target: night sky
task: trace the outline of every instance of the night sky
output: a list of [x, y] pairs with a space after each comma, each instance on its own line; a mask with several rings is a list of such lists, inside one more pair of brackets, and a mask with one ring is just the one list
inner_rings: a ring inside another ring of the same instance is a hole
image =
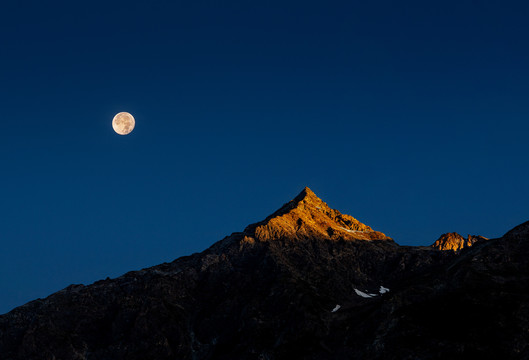
[[[442, 233], [452, 231], [496, 237], [529, 218], [529, 1], [282, 1], [248, 1], [60, 2], [3, 1], [0, 14], [0, 313], [75, 283], [90, 283], [201, 251], [232, 232], [242, 231], [247, 224], [260, 221], [308, 186], [329, 205], [393, 237], [401, 245], [431, 245]], [[129, 136], [116, 135], [111, 126], [112, 117], [123, 110], [135, 116], [137, 126]]]

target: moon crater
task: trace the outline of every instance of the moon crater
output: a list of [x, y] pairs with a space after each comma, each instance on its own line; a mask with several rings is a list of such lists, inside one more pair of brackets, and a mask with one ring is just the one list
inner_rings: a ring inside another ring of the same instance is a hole
[[127, 112], [120, 112], [114, 116], [112, 123], [113, 128], [116, 133], [120, 135], [127, 135], [132, 132], [135, 126], [135, 120], [133, 116]]

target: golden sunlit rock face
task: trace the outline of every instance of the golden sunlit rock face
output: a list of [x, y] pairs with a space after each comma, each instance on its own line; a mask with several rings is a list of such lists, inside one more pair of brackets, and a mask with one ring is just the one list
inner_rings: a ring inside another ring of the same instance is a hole
[[249, 226], [244, 231], [246, 242], [261, 241], [268, 241], [280, 239], [297, 240], [312, 238], [339, 240], [392, 240], [383, 234], [362, 223], [353, 217], [332, 209], [312, 192], [307, 186], [296, 198], [286, 204], [273, 214], [263, 221]]
[[481, 236], [468, 235], [467, 239], [457, 233], [453, 232], [444, 234], [433, 244], [431, 246], [439, 250], [447, 250], [458, 251], [471, 246], [478, 241], [488, 239]]

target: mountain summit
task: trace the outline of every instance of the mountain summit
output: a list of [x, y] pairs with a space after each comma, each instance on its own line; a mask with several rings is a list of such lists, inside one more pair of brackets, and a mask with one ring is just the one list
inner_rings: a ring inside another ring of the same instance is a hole
[[351, 216], [343, 214], [336, 210], [332, 209], [324, 202], [309, 188], [305, 187], [297, 196], [263, 221], [249, 226], [245, 229], [246, 241], [266, 241], [282, 239], [299, 240], [308, 238], [358, 240], [392, 240], [384, 234], [374, 230]]
[[476, 242], [480, 241], [484, 241], [489, 240], [483, 236], [475, 235], [468, 235], [466, 240], [463, 236], [455, 232], [451, 233], [446, 233], [440, 236], [431, 246], [432, 247], [441, 250], [446, 250], [459, 251], [465, 248], [473, 246]]
[[[435, 247], [400, 246], [386, 236], [353, 218], [330, 208], [306, 187], [300, 194], [264, 220], [217, 242], [202, 252], [89, 285], [72, 285], [43, 299], [37, 299], [0, 316], [0, 359], [5, 360], [45, 360], [56, 359], [101, 360], [115, 359], [124, 360], [194, 360], [369, 359], [382, 360], [413, 359], [529, 359], [529, 222], [518, 226], [501, 238], [474, 242], [457, 234], [445, 234]], [[439, 251], [443, 248], [457, 251]]]

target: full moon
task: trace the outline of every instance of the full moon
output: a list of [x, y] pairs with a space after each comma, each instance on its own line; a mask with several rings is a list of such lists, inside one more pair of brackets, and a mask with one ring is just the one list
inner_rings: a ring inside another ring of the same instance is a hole
[[135, 126], [135, 119], [130, 113], [126, 112], [120, 112], [113, 117], [112, 126], [115, 132], [120, 135], [127, 135], [132, 132]]

